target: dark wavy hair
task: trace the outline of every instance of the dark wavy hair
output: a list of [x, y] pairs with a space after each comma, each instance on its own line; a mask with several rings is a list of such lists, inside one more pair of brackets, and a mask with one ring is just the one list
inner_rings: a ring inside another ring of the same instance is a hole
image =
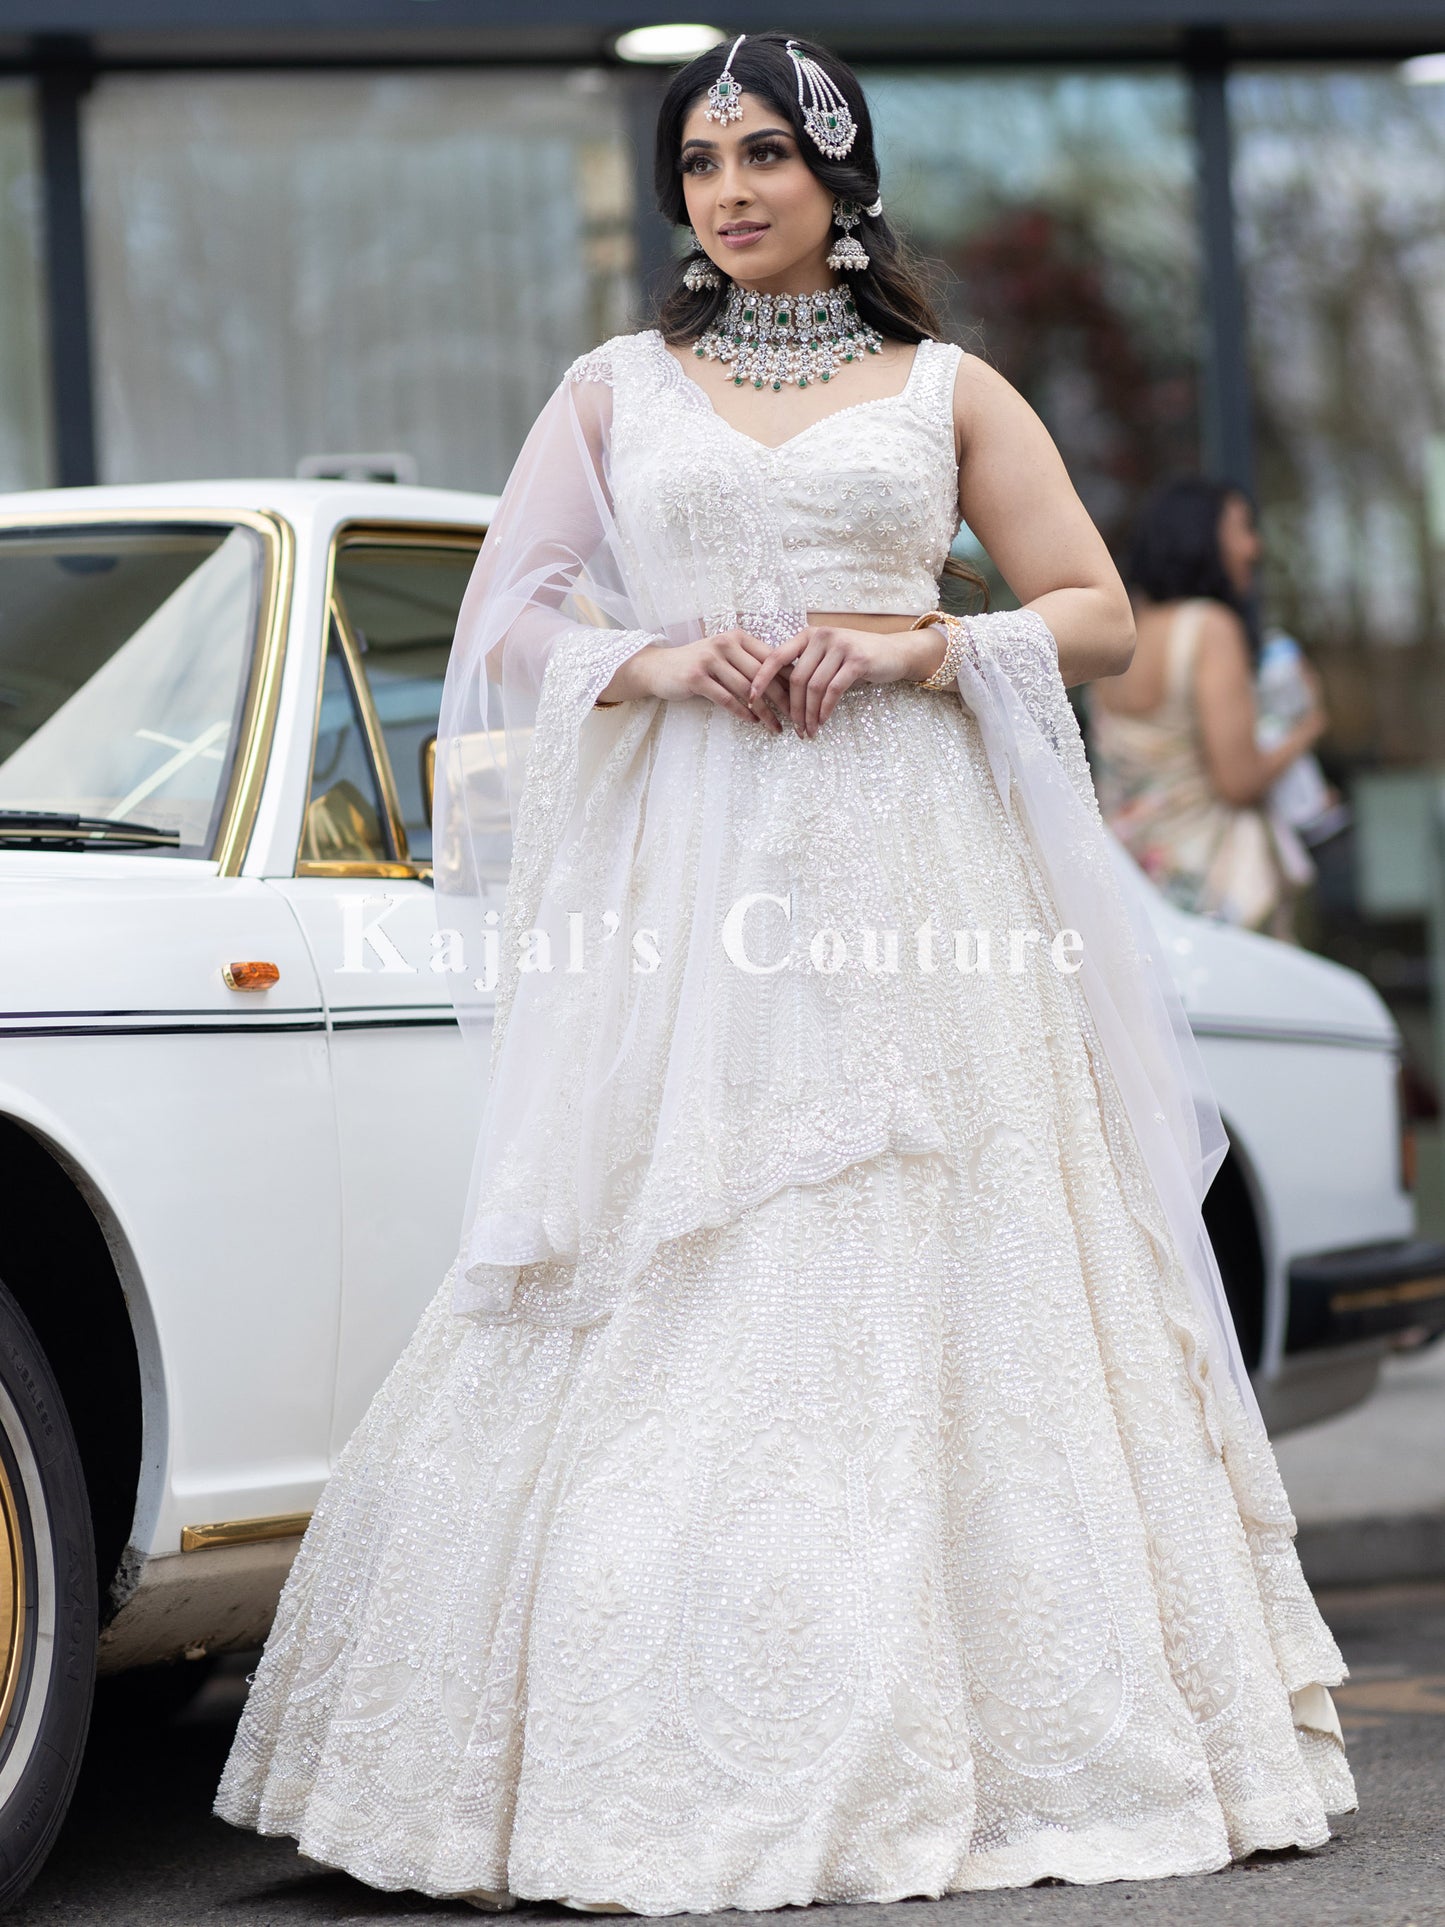
[[1239, 616], [1244, 626], [1252, 659], [1257, 661], [1262, 640], [1258, 596], [1239, 592], [1227, 574], [1220, 551], [1218, 526], [1226, 500], [1239, 495], [1254, 511], [1256, 506], [1250, 492], [1240, 485], [1200, 475], [1182, 475], [1159, 484], [1145, 500], [1134, 523], [1122, 570], [1127, 586], [1158, 602], [1204, 597], [1222, 602]]
[[[787, 34], [767, 32], [747, 35], [737, 47], [730, 70], [745, 91], [763, 100], [793, 132], [805, 164], [831, 195], [856, 203], [862, 218], [855, 230], [869, 257], [868, 269], [847, 275], [847, 283], [862, 321], [887, 337], [913, 344], [943, 334], [925, 266], [890, 224], [884, 212], [874, 218], [860, 212], [881, 196], [871, 115], [859, 80], [848, 66], [820, 44], [791, 36], [799, 52], [817, 61], [845, 98], [858, 130], [848, 156], [838, 161], [823, 154], [805, 129], [794, 61], [786, 50]], [[658, 209], [673, 225], [688, 226], [681, 157], [684, 124], [690, 111], [726, 67], [731, 39], [678, 70], [659, 107], [654, 148], [654, 178]], [[655, 304], [656, 324], [666, 342], [692, 341], [709, 328], [721, 313], [730, 285], [725, 275], [719, 288], [693, 291], [684, 286], [685, 259], [674, 262]], [[950, 556], [944, 573], [969, 581], [989, 599], [988, 581], [972, 567]]]
[[[793, 38], [799, 52], [816, 60], [844, 96], [858, 128], [849, 156], [839, 161], [825, 156], [805, 130], [794, 63], [781, 31], [747, 35], [737, 49], [731, 71], [745, 92], [761, 98], [793, 132], [805, 163], [830, 194], [867, 208], [880, 196], [880, 182], [870, 113], [858, 78], [841, 60], [815, 42]], [[870, 257], [870, 268], [847, 277], [861, 318], [886, 336], [912, 343], [939, 334], [940, 324], [921, 266], [882, 215], [862, 217], [856, 231]], [[729, 41], [694, 60], [675, 75], [660, 105], [656, 131], [654, 167], [657, 202], [664, 217], [676, 225], [688, 225], [681, 157], [684, 121], [696, 101], [720, 75], [727, 63]], [[728, 287], [691, 292], [682, 285], [685, 261], [679, 261], [658, 302], [658, 327], [669, 342], [693, 338], [710, 326], [722, 309]]]

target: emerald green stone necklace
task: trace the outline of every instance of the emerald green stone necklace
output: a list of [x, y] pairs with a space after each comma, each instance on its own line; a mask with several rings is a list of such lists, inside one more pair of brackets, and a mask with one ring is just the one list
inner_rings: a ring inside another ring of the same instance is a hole
[[884, 337], [860, 319], [851, 291], [845, 285], [807, 295], [751, 293], [733, 283], [718, 321], [695, 343], [694, 355], [731, 364], [733, 384], [780, 390], [785, 383], [806, 387], [812, 381], [828, 382], [841, 365], [879, 351]]

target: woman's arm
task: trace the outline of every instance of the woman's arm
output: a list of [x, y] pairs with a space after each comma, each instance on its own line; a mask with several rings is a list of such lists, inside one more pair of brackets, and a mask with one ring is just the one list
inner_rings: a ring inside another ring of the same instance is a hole
[[1136, 637], [1130, 599], [1101, 536], [1075, 490], [1058, 449], [1040, 417], [1015, 387], [980, 357], [963, 354], [954, 388], [954, 423], [959, 452], [959, 511], [1023, 606], [1035, 609], [1057, 640], [1061, 677], [1066, 686], [1124, 672], [1132, 659]]
[[1194, 667], [1194, 697], [1206, 767], [1216, 793], [1227, 803], [1243, 806], [1259, 803], [1278, 776], [1314, 743], [1327, 727], [1327, 718], [1318, 704], [1308, 712], [1279, 744], [1267, 752], [1256, 747], [1257, 706], [1245, 632], [1240, 618], [1221, 603], [1212, 603], [1202, 615]]

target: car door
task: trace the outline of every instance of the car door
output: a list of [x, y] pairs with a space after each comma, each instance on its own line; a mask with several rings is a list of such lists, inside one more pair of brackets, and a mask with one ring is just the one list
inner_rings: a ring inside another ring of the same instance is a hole
[[294, 878], [281, 880], [313, 950], [329, 1024], [341, 1172], [342, 1302], [332, 1449], [339, 1452], [454, 1258], [483, 1092], [463, 1051], [438, 947], [431, 876], [429, 755], [457, 613], [483, 529], [370, 523], [345, 525], [333, 536], [328, 580], [327, 633], [308, 801]]
[[[132, 1541], [141, 1552], [177, 1550], [185, 1530], [226, 1521], [247, 1531], [310, 1506], [326, 1474], [339, 1291], [338, 1178], [324, 1016], [313, 962], [291, 916], [263, 880], [238, 873], [249, 817], [274, 752], [274, 719], [266, 700], [284, 658], [295, 533], [278, 513], [188, 504], [183, 492], [151, 507], [26, 508], [0, 515], [0, 801], [8, 821], [0, 857], [1, 1113], [64, 1151], [81, 1189], [126, 1248], [121, 1276], [146, 1370], [147, 1443]], [[63, 1367], [71, 1312], [60, 1231], [40, 1222], [24, 1236], [45, 1287], [44, 1341]], [[36, 1199], [0, 1179], [12, 1247]], [[107, 1440], [104, 1450], [123, 1465], [124, 1444]], [[13, 818], [38, 811], [31, 832]]]

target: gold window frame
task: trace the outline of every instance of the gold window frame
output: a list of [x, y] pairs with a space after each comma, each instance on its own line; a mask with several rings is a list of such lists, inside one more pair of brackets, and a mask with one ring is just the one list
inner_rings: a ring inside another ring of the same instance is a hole
[[391, 846], [397, 853], [408, 851], [406, 833], [384, 732], [362, 662], [362, 652], [336, 586], [338, 558], [347, 547], [478, 550], [487, 533], [486, 525], [451, 523], [397, 523], [360, 519], [343, 522], [333, 530], [328, 551], [323, 610], [323, 640], [313, 707], [313, 728], [301, 824], [298, 828], [294, 875], [431, 880], [434, 865], [399, 855], [392, 859], [309, 860], [300, 855], [305, 831], [305, 810], [311, 798], [330, 629], [334, 623], [381, 796]]

